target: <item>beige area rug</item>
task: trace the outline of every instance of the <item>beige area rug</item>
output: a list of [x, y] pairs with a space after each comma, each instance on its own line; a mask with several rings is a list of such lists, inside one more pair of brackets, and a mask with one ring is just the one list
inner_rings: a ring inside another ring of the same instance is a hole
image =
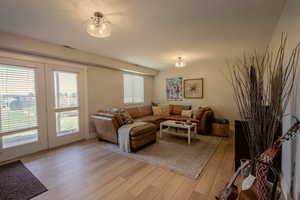
[[222, 138], [211, 136], [206, 136], [198, 135], [192, 140], [190, 145], [187, 144], [187, 140], [186, 138], [169, 135], [165, 134], [162, 139], [158, 139], [156, 143], [148, 146], [142, 149], [135, 153], [129, 153], [121, 152], [118, 146], [113, 144], [102, 142], [102, 148], [121, 154], [134, 159], [141, 160], [146, 162], [160, 167], [165, 168], [183, 175], [196, 179], [200, 174], [203, 169], [213, 154], [216, 150], [219, 143], [221, 142]]

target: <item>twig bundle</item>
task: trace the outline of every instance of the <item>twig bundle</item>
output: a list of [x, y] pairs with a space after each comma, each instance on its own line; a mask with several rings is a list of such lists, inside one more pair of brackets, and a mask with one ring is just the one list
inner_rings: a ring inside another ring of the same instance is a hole
[[263, 56], [259, 56], [255, 51], [253, 55], [244, 55], [242, 60], [239, 60], [231, 69], [231, 82], [234, 92], [234, 98], [236, 102], [240, 116], [243, 120], [247, 121], [247, 127], [244, 127], [244, 131], [250, 150], [251, 159], [255, 157], [271, 146], [275, 140], [275, 136], [290, 98], [294, 84], [299, 57], [300, 43], [293, 50], [287, 62], [285, 62], [285, 53], [287, 38], [286, 34], [282, 34], [281, 42], [278, 50], [275, 54], [268, 49], [265, 52]]

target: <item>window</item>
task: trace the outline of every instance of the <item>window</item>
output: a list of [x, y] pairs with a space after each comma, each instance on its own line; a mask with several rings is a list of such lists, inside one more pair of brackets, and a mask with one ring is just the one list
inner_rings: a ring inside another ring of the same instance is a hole
[[144, 101], [144, 77], [136, 75], [126, 74], [123, 75], [124, 87], [124, 102], [125, 104], [134, 103], [143, 103]]
[[32, 68], [14, 66], [4, 65], [0, 65], [0, 135], [2, 143], [0, 146], [7, 148], [23, 144], [35, 142], [38, 140], [38, 131], [37, 108], [37, 104], [35, 84], [35, 70]]

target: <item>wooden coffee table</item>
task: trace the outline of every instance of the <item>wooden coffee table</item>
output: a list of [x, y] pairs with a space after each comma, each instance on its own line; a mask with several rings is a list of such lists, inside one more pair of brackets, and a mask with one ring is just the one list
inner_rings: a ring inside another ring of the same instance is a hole
[[[160, 138], [162, 138], [163, 133], [165, 133], [180, 136], [184, 136], [188, 138], [188, 144], [190, 144], [191, 140], [191, 135], [192, 133], [196, 135], [197, 133], [197, 124], [195, 123], [190, 124], [192, 125], [188, 125], [184, 122], [177, 121], [173, 120], [168, 120], [161, 123], [160, 124]], [[182, 131], [179, 130], [186, 130], [186, 132]]]

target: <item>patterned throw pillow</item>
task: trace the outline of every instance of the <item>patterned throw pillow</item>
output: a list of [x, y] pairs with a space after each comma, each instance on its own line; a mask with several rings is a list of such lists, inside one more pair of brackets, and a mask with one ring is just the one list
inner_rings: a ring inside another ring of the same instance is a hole
[[191, 110], [182, 110], [181, 115], [182, 117], [186, 117], [191, 118], [193, 113], [193, 111]]
[[162, 104], [158, 106], [161, 108], [161, 115], [167, 116], [170, 115], [170, 106], [168, 104], [162, 105]]
[[113, 115], [117, 121], [120, 126], [124, 125], [124, 120], [122, 114], [121, 116], [122, 110], [119, 108], [108, 108], [106, 111], [107, 113], [112, 114], [113, 114]]
[[157, 106], [152, 106], [153, 115], [156, 116], [161, 116], [162, 115], [162, 111], [161, 107]]
[[128, 111], [125, 110], [120, 108], [110, 108], [106, 110], [108, 111], [106, 112], [108, 112], [115, 115], [117, 119], [121, 121], [122, 123], [122, 125], [127, 124], [133, 123], [134, 122], [131, 116], [128, 112]]
[[131, 116], [128, 111], [124, 110], [124, 112], [122, 112], [122, 114], [124, 121], [125, 124], [130, 124], [134, 122], [133, 118]]

